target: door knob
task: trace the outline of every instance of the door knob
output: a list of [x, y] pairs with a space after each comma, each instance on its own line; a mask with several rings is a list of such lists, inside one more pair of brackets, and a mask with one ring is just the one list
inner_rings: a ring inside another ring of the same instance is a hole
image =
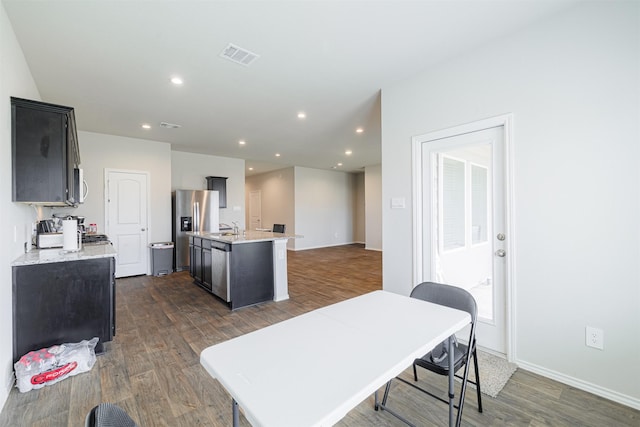
[[145, 228], [141, 228], [141, 231], [146, 231], [146, 229]]
[[505, 257], [506, 255], [506, 251], [502, 249], [498, 249], [495, 253], [498, 257]]
[[505, 239], [505, 235], [502, 233], [498, 233], [500, 234], [497, 234], [496, 238], [500, 241], [504, 241]]

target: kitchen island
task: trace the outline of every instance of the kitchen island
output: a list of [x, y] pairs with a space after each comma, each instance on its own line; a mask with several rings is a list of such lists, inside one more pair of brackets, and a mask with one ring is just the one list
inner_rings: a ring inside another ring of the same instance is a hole
[[13, 290], [13, 363], [28, 352], [58, 344], [77, 342], [95, 337], [100, 338], [95, 352], [100, 353], [104, 351], [103, 343], [111, 341], [115, 333], [115, 260], [116, 252], [111, 244], [85, 245], [78, 252], [67, 252], [60, 249], [49, 249], [33, 250], [24, 254], [12, 262]]
[[288, 239], [302, 237], [297, 235], [248, 230], [237, 234], [230, 233], [194, 232], [188, 233], [190, 246], [190, 273], [195, 283], [222, 299], [232, 310], [270, 300], [279, 301], [288, 299], [287, 268], [287, 253], [286, 244]]

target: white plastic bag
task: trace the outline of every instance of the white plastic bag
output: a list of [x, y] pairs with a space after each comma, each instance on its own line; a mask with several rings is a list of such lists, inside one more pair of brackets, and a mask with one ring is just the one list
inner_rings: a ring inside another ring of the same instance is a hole
[[22, 393], [56, 383], [68, 377], [91, 370], [96, 360], [95, 347], [99, 340], [98, 336], [88, 340], [84, 340], [78, 343], [68, 343], [54, 346], [36, 351], [32, 351], [24, 355], [14, 364], [17, 386]]

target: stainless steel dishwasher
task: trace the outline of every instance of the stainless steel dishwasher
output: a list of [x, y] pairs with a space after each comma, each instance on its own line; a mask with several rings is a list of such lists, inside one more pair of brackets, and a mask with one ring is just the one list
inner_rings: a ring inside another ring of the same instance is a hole
[[229, 260], [231, 249], [231, 244], [211, 240], [212, 274], [212, 280], [211, 278], [212, 287], [211, 292], [225, 301], [230, 303], [230, 279]]

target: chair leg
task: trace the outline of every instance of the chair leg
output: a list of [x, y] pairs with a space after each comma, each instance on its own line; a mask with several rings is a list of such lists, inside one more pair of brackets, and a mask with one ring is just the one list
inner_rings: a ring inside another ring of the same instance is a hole
[[481, 414], [483, 412], [482, 405], [481, 391], [480, 378], [478, 366], [477, 352], [474, 345], [473, 356], [474, 362], [474, 366], [476, 381], [477, 398], [478, 402], [478, 410]]
[[460, 426], [462, 417], [462, 413], [464, 405], [465, 399], [467, 382], [468, 378], [468, 373], [469, 363], [466, 363], [464, 367], [464, 371], [462, 383], [460, 392], [460, 396], [458, 406], [458, 411], [456, 419], [456, 426]]
[[384, 395], [383, 394], [382, 406], [384, 407], [386, 404], [390, 389], [391, 383], [391, 379], [386, 385]]
[[416, 365], [414, 362], [413, 367], [414, 379], [417, 383], [418, 379]]

